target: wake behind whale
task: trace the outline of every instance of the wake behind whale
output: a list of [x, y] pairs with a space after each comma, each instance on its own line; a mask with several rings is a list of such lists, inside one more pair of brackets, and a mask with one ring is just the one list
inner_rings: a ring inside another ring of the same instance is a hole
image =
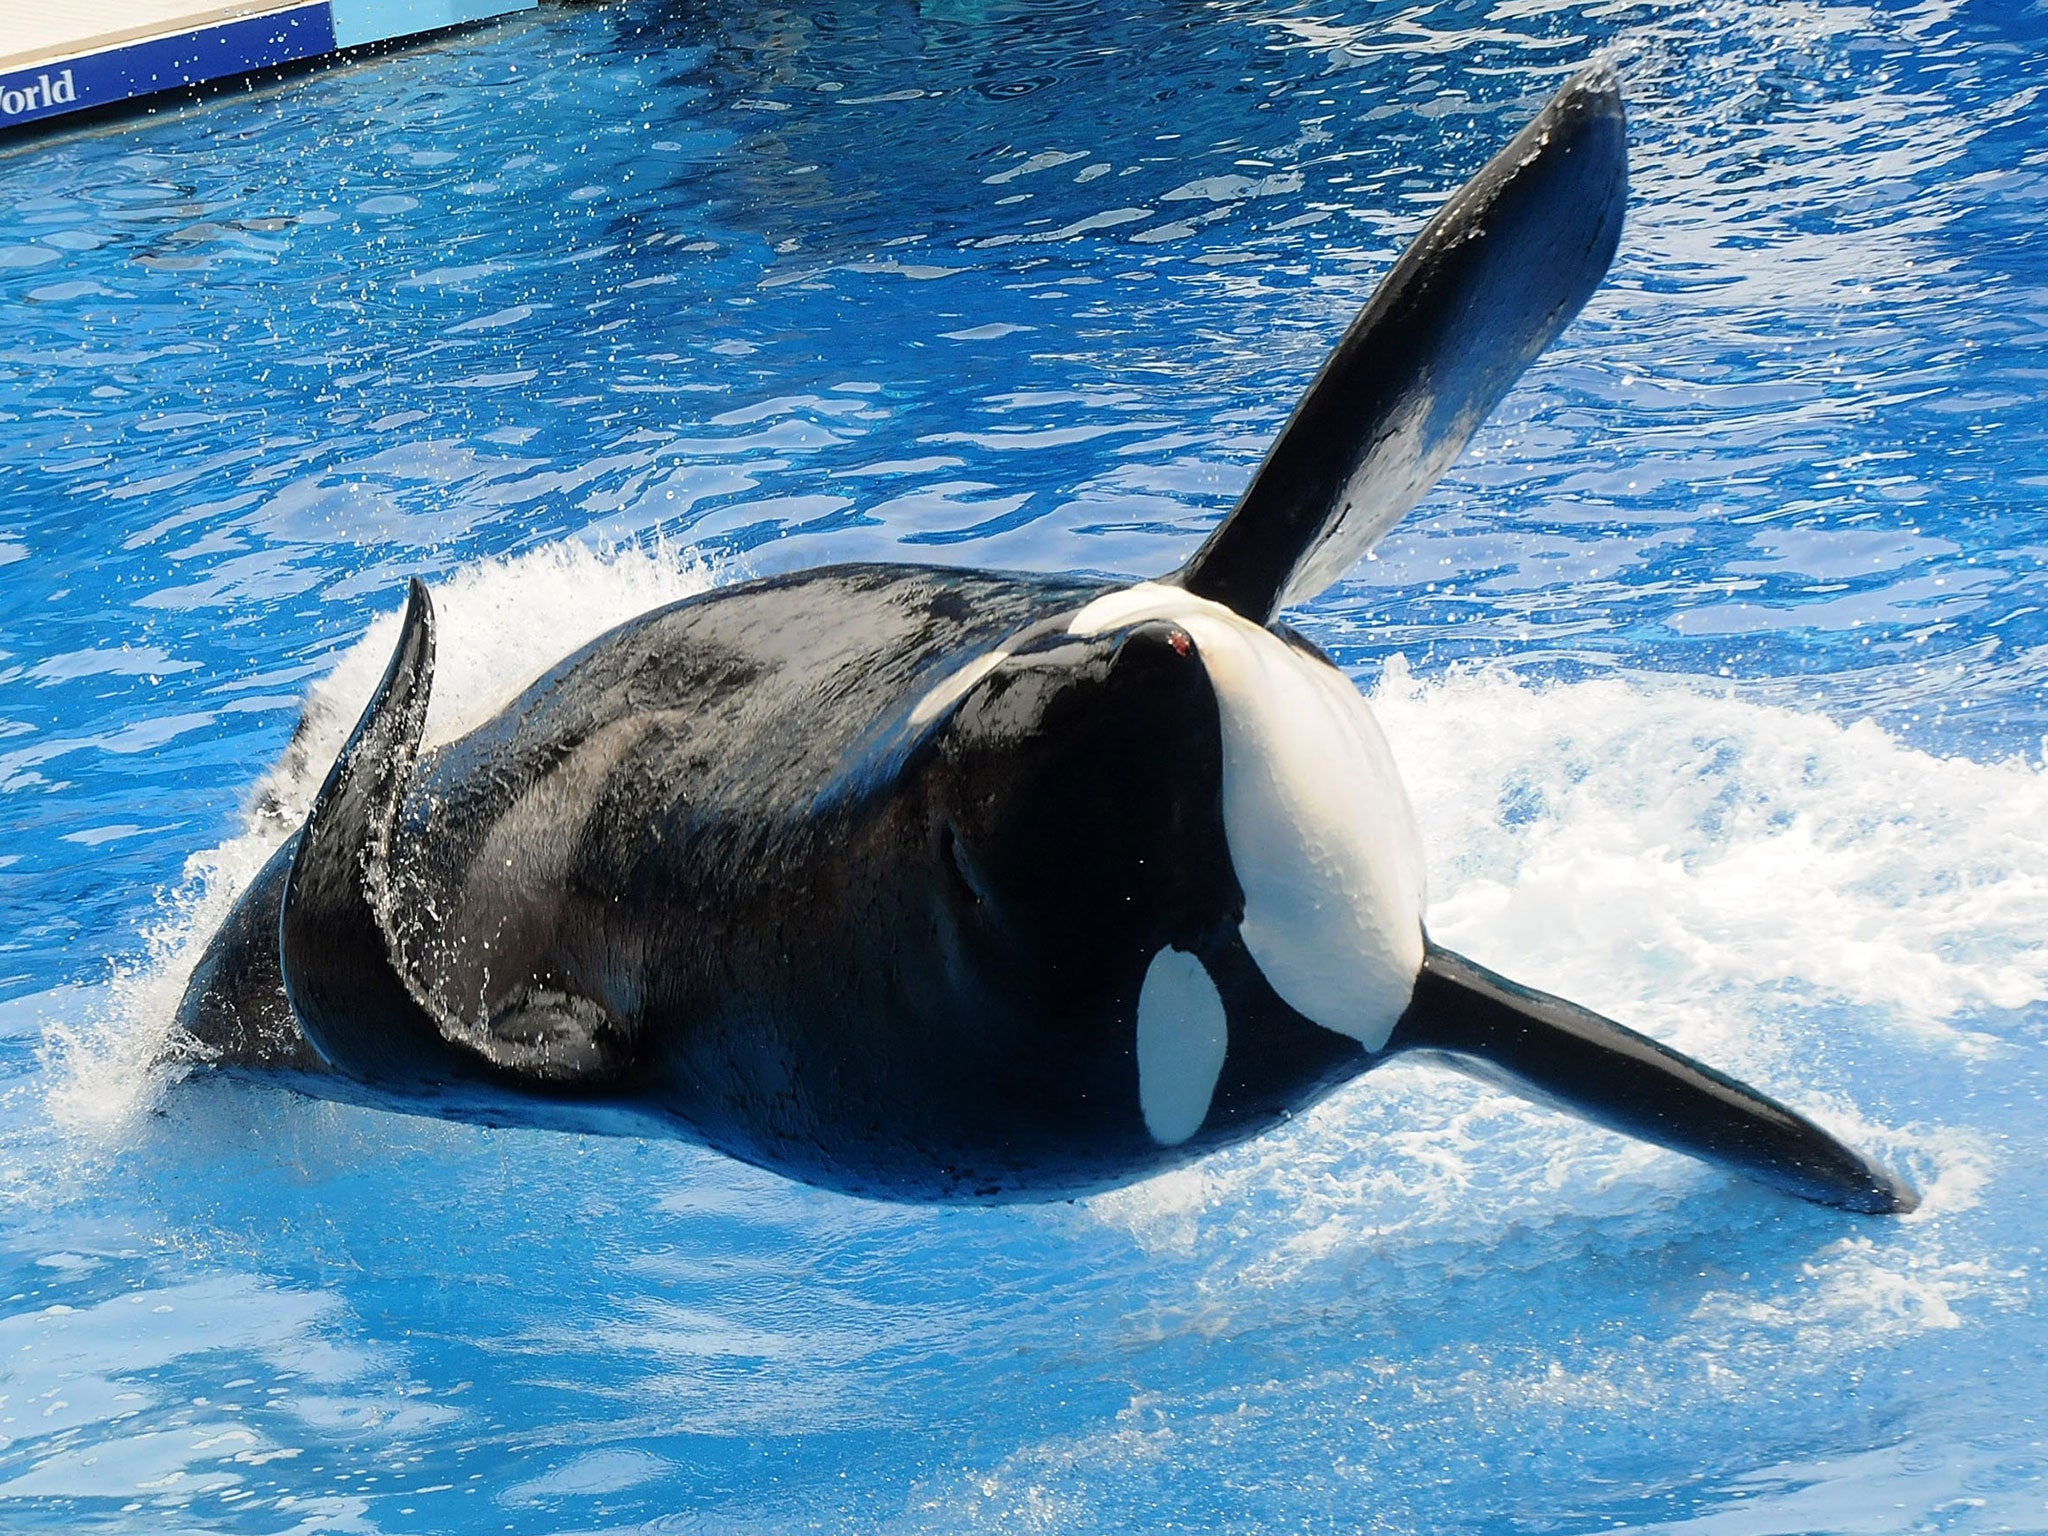
[[1731, 1165], [1800, 1196], [1871, 1212], [1911, 1209], [1911, 1190], [1783, 1105], [1581, 1007], [1518, 986], [1431, 942], [1423, 929], [1422, 863], [1402, 787], [1368, 709], [1342, 673], [1274, 618], [1346, 571], [1432, 484], [1528, 362], [1567, 324], [1604, 273], [1619, 235], [1626, 180], [1622, 108], [1611, 78], [1578, 77], [1429, 224], [1337, 347], [1236, 508], [1183, 570], [1137, 587], [902, 566], [840, 566], [726, 589], [632, 619], [561, 662], [496, 717], [442, 748], [421, 748], [435, 662], [432, 603], [416, 582], [390, 669], [305, 820], [245, 894], [192, 976], [180, 1020], [222, 1066], [282, 1075], [306, 1091], [460, 1116], [602, 1129], [659, 1127], [824, 1186], [897, 1198], [1035, 1198], [1113, 1187], [1259, 1134], [1381, 1061], [1429, 1052], [1633, 1134]]

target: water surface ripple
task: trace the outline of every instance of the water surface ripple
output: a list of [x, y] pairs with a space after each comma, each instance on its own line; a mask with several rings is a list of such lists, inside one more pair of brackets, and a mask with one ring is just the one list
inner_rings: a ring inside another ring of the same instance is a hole
[[[0, 1527], [114, 1532], [1239, 1531], [1837, 1533], [2048, 1530], [2042, 1427], [2048, 785], [2041, 770], [2048, 549], [2048, 141], [2038, 79], [2048, 20], [2022, 3], [1442, 0], [1438, 4], [886, 0], [807, 10], [629, 0], [541, 12], [214, 99], [0, 148], [0, 1185]], [[1580, 62], [1619, 63], [1630, 101], [1635, 196], [1612, 278], [1377, 556], [1293, 618], [1371, 689], [1423, 820], [1440, 936], [1743, 1072], [1913, 1172], [1929, 1202], [1899, 1223], [1821, 1213], [1418, 1068], [1386, 1071], [1255, 1146], [1134, 1191], [1050, 1209], [902, 1211], [808, 1191], [689, 1148], [444, 1126], [148, 1072], [181, 966], [282, 826], [247, 815], [259, 785], [302, 805], [306, 769], [268, 774], [316, 687], [329, 740], [378, 667], [406, 576], [435, 581], [446, 613], [438, 728], [453, 730], [585, 633], [710, 582], [852, 558], [1148, 575], [1173, 567], [1231, 502], [1332, 340], [1424, 217]]]

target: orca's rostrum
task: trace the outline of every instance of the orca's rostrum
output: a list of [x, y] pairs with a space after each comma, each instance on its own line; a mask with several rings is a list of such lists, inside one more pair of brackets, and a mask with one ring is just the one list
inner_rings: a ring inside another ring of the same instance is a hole
[[1623, 224], [1625, 123], [1614, 79], [1597, 69], [1578, 76], [1425, 227], [1336, 347], [1233, 511], [1179, 572], [1134, 586], [906, 565], [843, 565], [716, 590], [630, 620], [563, 661], [486, 724], [442, 748], [420, 748], [434, 654], [432, 603], [415, 580], [391, 666], [297, 834], [276, 853], [211, 943], [189, 983], [179, 1018], [214, 1064], [276, 1073], [304, 1091], [465, 1118], [679, 1134], [814, 1184], [886, 1198], [1050, 1198], [1124, 1184], [1257, 1135], [1389, 1058], [1424, 1051], [1619, 1130], [1722, 1164], [1800, 1197], [1871, 1213], [1912, 1209], [1911, 1188], [1779, 1102], [1577, 1005], [1524, 988], [1431, 943], [1423, 927], [1423, 862], [1405, 794], [1366, 702], [1330, 660], [1274, 619], [1342, 574], [1429, 488], [1523, 369], [1573, 317], [1606, 271]]

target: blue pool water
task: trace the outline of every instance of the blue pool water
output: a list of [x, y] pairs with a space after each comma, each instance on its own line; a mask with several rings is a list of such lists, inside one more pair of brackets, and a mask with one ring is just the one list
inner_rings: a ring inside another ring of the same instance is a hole
[[[0, 1529], [129, 1532], [1265, 1531], [1783, 1533], [2046, 1531], [2048, 1104], [2048, 369], [2048, 17], [2039, 4], [1450, 1], [1431, 6], [875, 0], [791, 11], [712, 1], [563, 8], [191, 107], [0, 150], [0, 1378]], [[434, 582], [445, 619], [433, 731], [454, 732], [583, 637], [651, 604], [736, 577], [858, 557], [1155, 575], [1191, 552], [1402, 241], [1578, 61], [1618, 58], [1631, 104], [1635, 199], [1613, 277], [1379, 555], [1296, 616], [1371, 692], [1423, 822], [1440, 938], [1735, 1069], [1912, 1173], [1928, 1200], [1907, 1220], [1822, 1212], [1420, 1068], [1388, 1069], [1267, 1139], [1180, 1175], [1070, 1206], [901, 1210], [811, 1191], [686, 1146], [465, 1128], [190, 1080], [152, 1066], [189, 959], [321, 769], [280, 755], [310, 693], [316, 757], [368, 691], [408, 574]]]

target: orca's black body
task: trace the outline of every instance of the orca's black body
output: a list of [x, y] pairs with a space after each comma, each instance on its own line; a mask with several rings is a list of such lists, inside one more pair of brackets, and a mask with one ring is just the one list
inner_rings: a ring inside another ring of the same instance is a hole
[[[481, 729], [430, 752], [419, 748], [433, 661], [432, 606], [416, 581], [392, 665], [299, 832], [273, 858], [210, 945], [188, 987], [180, 1020], [216, 1065], [275, 1074], [310, 1092], [486, 1120], [674, 1132], [819, 1185], [888, 1198], [1044, 1198], [1115, 1186], [1252, 1136], [1403, 1051], [1434, 1052], [1632, 1134], [1736, 1166], [1793, 1194], [1869, 1212], [1910, 1209], [1911, 1190], [1782, 1105], [1586, 1010], [1521, 988], [1427, 942], [1401, 848], [1383, 849], [1325, 802], [1301, 761], [1380, 765], [1362, 703], [1314, 648], [1271, 623], [1276, 609], [1339, 575], [1427, 488], [1526, 364], [1577, 311], [1612, 257], [1626, 188], [1621, 107], [1610, 78], [1578, 78], [1429, 225], [1333, 354], [1239, 506], [1174, 578], [1138, 587], [910, 566], [841, 566], [725, 589], [641, 616], [567, 658]], [[1302, 889], [1253, 831], [1276, 826], [1304, 869]], [[1357, 931], [1361, 955], [1329, 954], [1323, 935]], [[1307, 726], [1272, 700], [1308, 700]]]

